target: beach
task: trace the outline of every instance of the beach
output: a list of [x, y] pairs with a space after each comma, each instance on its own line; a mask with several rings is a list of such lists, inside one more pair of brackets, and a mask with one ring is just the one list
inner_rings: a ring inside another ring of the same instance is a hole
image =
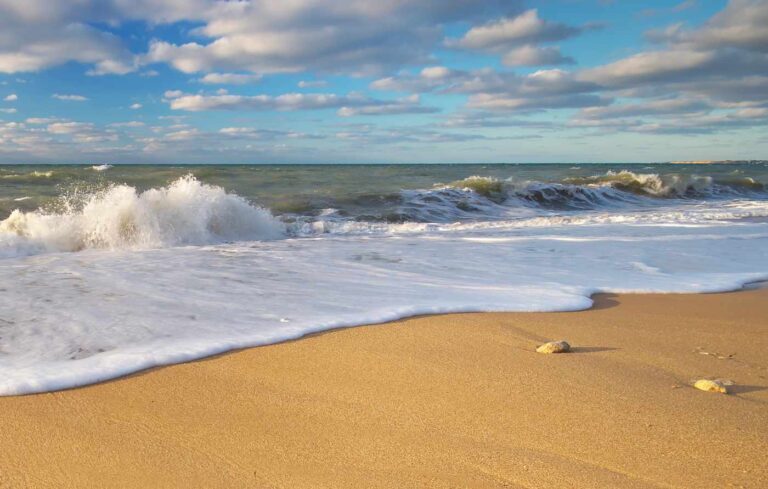
[[[599, 295], [589, 311], [554, 313], [480, 313], [426, 316], [371, 326], [330, 331], [289, 342], [243, 350], [198, 361], [150, 370], [83, 388], [32, 395], [0, 398], [0, 487], [697, 487], [762, 487], [768, 473], [768, 289], [717, 294]], [[729, 395], [697, 391], [689, 385], [700, 377], [733, 380]], [[575, 351], [559, 355], [539, 355], [533, 350], [544, 341], [568, 339]]]

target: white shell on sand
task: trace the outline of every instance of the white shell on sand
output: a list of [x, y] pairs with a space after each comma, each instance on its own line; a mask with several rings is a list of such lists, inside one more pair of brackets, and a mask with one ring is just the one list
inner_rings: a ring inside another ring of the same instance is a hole
[[547, 354], [560, 353], [564, 353], [569, 352], [571, 348], [568, 342], [562, 340], [558, 341], [548, 342], [539, 346], [535, 352]]
[[697, 389], [709, 392], [715, 392], [725, 394], [729, 393], [726, 386], [721, 380], [714, 380], [702, 379], [697, 381], [692, 385]]

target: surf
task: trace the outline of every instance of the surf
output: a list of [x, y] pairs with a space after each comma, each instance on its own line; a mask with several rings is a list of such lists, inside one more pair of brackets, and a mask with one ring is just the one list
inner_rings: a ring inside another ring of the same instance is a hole
[[199, 245], [238, 240], [277, 239], [285, 234], [285, 227], [267, 210], [252, 204], [245, 199], [220, 187], [202, 183], [189, 174], [176, 180], [164, 187], [148, 189], [142, 192], [131, 186], [114, 184], [98, 191], [74, 192], [62, 196], [50, 206], [50, 210], [41, 209], [25, 212], [16, 209], [0, 223], [0, 239], [11, 244], [22, 253], [74, 251], [94, 248], [114, 250], [152, 248], [185, 245]]

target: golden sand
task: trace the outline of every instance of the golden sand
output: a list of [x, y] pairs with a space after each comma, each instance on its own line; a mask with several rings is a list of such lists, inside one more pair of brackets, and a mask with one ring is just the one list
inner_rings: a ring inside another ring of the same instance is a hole
[[[251, 349], [196, 362], [153, 370], [119, 380], [70, 391], [0, 399], [0, 487], [181, 487], [185, 488], [302, 487], [457, 487], [596, 488], [687, 487], [691, 488], [766, 487], [768, 479], [768, 289], [727, 294], [600, 296], [595, 309], [579, 313], [474, 314], [422, 317], [382, 325], [341, 330], [278, 345]], [[734, 382], [727, 395], [699, 391], [690, 386], [696, 379], [726, 379]], [[564, 355], [535, 354], [538, 344], [565, 338], [574, 350]]]

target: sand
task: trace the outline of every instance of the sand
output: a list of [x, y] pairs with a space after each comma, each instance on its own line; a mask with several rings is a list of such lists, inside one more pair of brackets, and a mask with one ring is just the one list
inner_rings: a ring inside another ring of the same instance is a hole
[[[278, 345], [245, 350], [197, 362], [156, 369], [114, 381], [69, 391], [0, 399], [0, 487], [228, 487], [353, 487], [523, 487], [630, 488], [653, 487], [766, 487], [768, 479], [768, 289], [725, 294], [599, 296], [594, 310], [574, 313], [474, 314], [422, 317], [380, 325], [336, 331]], [[690, 384], [699, 377], [732, 380], [728, 395], [698, 391]], [[575, 348], [571, 354], [545, 355], [534, 353], [538, 343], [565, 338]]]

